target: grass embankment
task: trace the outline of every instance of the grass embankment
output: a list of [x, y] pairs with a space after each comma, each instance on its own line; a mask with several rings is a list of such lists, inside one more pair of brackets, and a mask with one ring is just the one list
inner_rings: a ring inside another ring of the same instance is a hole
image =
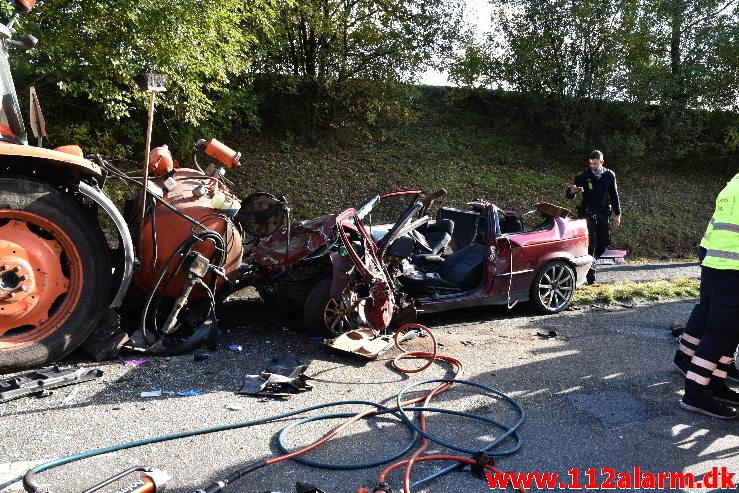
[[[285, 196], [291, 204], [295, 219], [305, 219], [359, 205], [370, 195], [405, 188], [418, 187], [429, 193], [442, 187], [448, 190], [446, 202], [461, 202], [483, 198], [507, 210], [528, 211], [535, 202], [550, 202], [573, 210], [579, 199], [572, 201], [565, 198], [564, 190], [585, 166], [587, 153], [594, 148], [602, 148], [606, 154], [606, 167], [617, 161], [619, 148], [610, 149], [597, 142], [583, 141], [581, 147], [573, 149], [536, 139], [521, 126], [503, 125], [494, 118], [449, 104], [441, 97], [432, 100], [418, 101], [415, 119], [410, 122], [387, 124], [364, 131], [335, 129], [314, 147], [305, 146], [291, 136], [233, 135], [226, 141], [243, 152], [242, 167], [228, 176], [236, 182], [241, 197], [258, 189]], [[639, 258], [676, 259], [694, 257], [696, 246], [712, 213], [715, 196], [729, 177], [725, 170], [696, 169], [667, 163], [657, 169], [622, 160], [612, 166], [618, 177], [623, 210], [622, 228], [614, 229], [612, 248], [628, 250], [628, 261]]]
[[586, 286], [576, 289], [572, 304], [579, 305], [584, 305], [596, 303], [609, 304], [647, 300], [658, 300], [676, 298], [691, 298], [698, 297], [700, 281], [696, 279], [690, 279], [682, 277], [669, 280], [658, 280], [642, 282], [624, 281], [608, 284]]

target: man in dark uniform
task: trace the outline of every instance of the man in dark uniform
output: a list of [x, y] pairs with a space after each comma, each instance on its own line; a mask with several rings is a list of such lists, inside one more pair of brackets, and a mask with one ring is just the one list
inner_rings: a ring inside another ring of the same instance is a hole
[[[589, 155], [589, 168], [584, 170], [576, 177], [572, 186], [567, 189], [566, 194], [567, 198], [572, 199], [580, 192], [584, 193], [581, 204], [577, 207], [580, 217], [587, 219], [589, 238], [589, 254], [596, 259], [602, 255], [610, 243], [610, 226], [609, 217], [612, 211], [614, 215], [613, 226], [618, 227], [621, 221], [621, 208], [615, 174], [603, 166], [604, 161], [602, 151], [596, 150]], [[595, 284], [595, 264], [594, 262], [586, 277], [588, 284]]]

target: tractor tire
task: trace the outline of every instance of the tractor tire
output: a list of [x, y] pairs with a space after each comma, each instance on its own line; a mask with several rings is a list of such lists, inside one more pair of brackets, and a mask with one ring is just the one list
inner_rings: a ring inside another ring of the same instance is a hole
[[347, 331], [351, 328], [348, 320], [346, 310], [343, 301], [330, 296], [330, 292], [332, 279], [328, 278], [321, 281], [312, 288], [308, 295], [304, 308], [304, 323], [309, 332], [331, 339], [337, 337]]
[[572, 300], [576, 284], [575, 274], [572, 268], [567, 262], [559, 260], [555, 260], [544, 265], [536, 276], [530, 290], [530, 301], [538, 312], [546, 314], [556, 314], [563, 310], [569, 305]]
[[50, 185], [20, 177], [0, 177], [0, 373], [41, 366], [62, 358], [84, 342], [101, 318], [110, 301], [111, 281], [112, 277], [110, 251], [100, 228], [86, 210], [72, 198]]

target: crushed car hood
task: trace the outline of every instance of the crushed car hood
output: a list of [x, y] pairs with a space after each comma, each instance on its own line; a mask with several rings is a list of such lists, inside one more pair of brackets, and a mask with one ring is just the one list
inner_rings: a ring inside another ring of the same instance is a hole
[[253, 249], [252, 254], [255, 263], [263, 267], [271, 267], [286, 264], [290, 265], [315, 253], [320, 249], [336, 240], [335, 227], [337, 215], [325, 215], [318, 218], [303, 221], [290, 226], [290, 235], [289, 250], [287, 246], [287, 227], [281, 228], [272, 235], [261, 245]]

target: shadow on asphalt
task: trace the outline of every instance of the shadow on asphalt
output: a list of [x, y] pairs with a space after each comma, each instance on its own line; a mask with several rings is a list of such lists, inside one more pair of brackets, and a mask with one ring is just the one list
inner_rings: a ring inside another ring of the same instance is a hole
[[[419, 323], [462, 333], [467, 325], [481, 325], [478, 331], [463, 335], [480, 350], [473, 354], [472, 371], [465, 378], [513, 395], [528, 413], [520, 432], [525, 445], [517, 454], [499, 460], [499, 467], [512, 472], [557, 472], [564, 476], [574, 468], [612, 468], [629, 473], [635, 465], [648, 472], [695, 471], [699, 476], [712, 465], [728, 465], [732, 471], [739, 470], [739, 446], [736, 440], [736, 423], [716, 420], [678, 409], [682, 378], [668, 368], [676, 344], [666, 329], [677, 306], [684, 315], [686, 304], [677, 302], [615, 310], [596, 310], [537, 317], [528, 306], [484, 307], [421, 317]], [[152, 358], [149, 364], [133, 368], [101, 390], [98, 398], [106, 403], [143, 403], [139, 392], [161, 388], [176, 390], [196, 388], [209, 392], [238, 391], [243, 375], [261, 372], [272, 354], [294, 354], [301, 362], [323, 361], [326, 368], [312, 375], [321, 385], [380, 385], [368, 388], [366, 399], [392, 403], [396, 390], [425, 377], [401, 375], [391, 370], [388, 356], [375, 363], [331, 351], [299, 330], [300, 318], [294, 313], [276, 313], [255, 299], [228, 302], [219, 312], [224, 333], [221, 348], [206, 361], [195, 363], [191, 354], [167, 358]], [[372, 486], [382, 466], [356, 471], [330, 471], [312, 468], [289, 461], [257, 471], [228, 487], [233, 492], [291, 491], [295, 480], [314, 482], [328, 492], [354, 492], [360, 486]], [[258, 442], [246, 437], [240, 449], [219, 450], [217, 436], [188, 438], [195, 460], [201, 450], [209, 452], [207, 461], [222, 455], [224, 464], [215, 464], [208, 477], [193, 477], [186, 464], [190, 458], [168, 458], [168, 472], [181, 480], [167, 489], [174, 493], [193, 491], [228, 475], [237, 467], [280, 454], [274, 433], [265, 433]], [[410, 433], [394, 418], [370, 419], [307, 457], [317, 461], [367, 462], [399, 449]], [[474, 449], [482, 447], [503, 433], [497, 428], [465, 417], [431, 415], [431, 432], [444, 440]], [[516, 420], [516, 411], [504, 401], [460, 385], [432, 401], [434, 406], [481, 413], [508, 424]], [[456, 472], [435, 480], [426, 491], [462, 492], [489, 490], [485, 482], [466, 472]], [[305, 424], [299, 438], [286, 441], [291, 448], [302, 446], [326, 432], [338, 420], [322, 420]], [[385, 364], [389, 371], [376, 381], [355, 380], [353, 373], [370, 364]], [[450, 335], [439, 352], [459, 352], [461, 341]], [[538, 339], [535, 334], [543, 329], [558, 331], [556, 339]], [[413, 476], [421, 476], [439, 466], [420, 464]], [[230, 344], [241, 344], [244, 351], [233, 352], [222, 348]], [[396, 471], [391, 477], [393, 485], [399, 485], [402, 473]], [[449, 454], [449, 450], [432, 446], [430, 450]], [[525, 321], [509, 327], [506, 320]], [[63, 363], [70, 364], [80, 360], [70, 357]], [[511, 448], [512, 440], [507, 440], [502, 448]]]

